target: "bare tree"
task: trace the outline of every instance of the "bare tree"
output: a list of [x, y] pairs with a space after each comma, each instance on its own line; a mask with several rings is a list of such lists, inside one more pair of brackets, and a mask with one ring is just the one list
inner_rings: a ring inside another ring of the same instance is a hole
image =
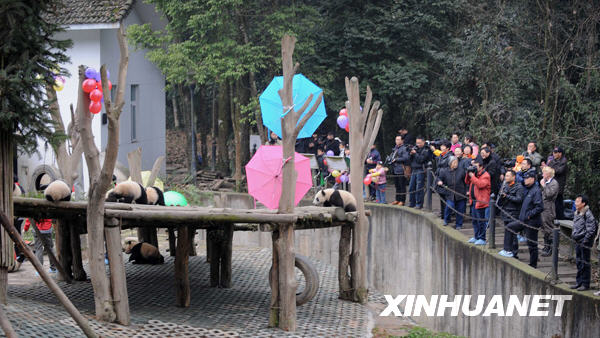
[[342, 298], [366, 304], [368, 294], [366, 270], [366, 254], [369, 222], [365, 215], [365, 209], [362, 194], [362, 177], [364, 170], [364, 163], [368, 155], [369, 149], [373, 145], [379, 129], [383, 112], [379, 107], [381, 102], [375, 101], [371, 107], [372, 93], [368, 85], [363, 109], [360, 108], [360, 95], [358, 79], [354, 77], [350, 80], [346, 76], [345, 81], [347, 96], [346, 107], [349, 119], [350, 147], [352, 154], [350, 173], [351, 185], [351, 191], [357, 202], [358, 219], [352, 231], [352, 253], [350, 257], [351, 283], [350, 294], [341, 293]]
[[[314, 113], [322, 100], [323, 92], [319, 94], [315, 103], [301, 120], [300, 117], [308, 107], [313, 99], [313, 94], [309, 96], [301, 107], [297, 111], [294, 107], [292, 92], [292, 85], [293, 77], [299, 66], [298, 62], [294, 67], [292, 57], [295, 46], [296, 38], [285, 34], [282, 39], [282, 58], [284, 85], [279, 93], [283, 106], [283, 113], [289, 112], [281, 119], [283, 148], [282, 169], [282, 190], [279, 205], [278, 213], [288, 214], [294, 212], [295, 183], [297, 178], [297, 173], [294, 166], [295, 144], [297, 136], [308, 120]], [[273, 268], [270, 276], [272, 289], [270, 317], [268, 324], [272, 327], [278, 326], [282, 329], [292, 331], [296, 330], [296, 284], [294, 268], [295, 255], [294, 250], [294, 224], [279, 224], [277, 230], [273, 231], [272, 237], [273, 243]]]
[[94, 291], [96, 315], [98, 319], [108, 321], [116, 320], [123, 324], [129, 324], [129, 313], [125, 283], [124, 268], [120, 246], [120, 228], [115, 228], [118, 232], [116, 240], [113, 236], [114, 232], [105, 231], [110, 235], [106, 237], [107, 248], [109, 256], [111, 275], [110, 282], [106, 274], [104, 264], [104, 203], [105, 195], [110, 185], [117, 158], [119, 142], [119, 119], [124, 103], [125, 84], [128, 65], [128, 49], [122, 23], [117, 33], [120, 52], [119, 73], [116, 100], [114, 104], [111, 100], [106, 73], [106, 65], [101, 66], [101, 79], [103, 87], [105, 108], [108, 119], [108, 139], [104, 161], [101, 167], [99, 157], [100, 153], [94, 142], [91, 127], [93, 115], [88, 111], [89, 98], [83, 91], [81, 86], [85, 77], [83, 65], [79, 67], [79, 76], [80, 80], [77, 110], [79, 118], [81, 136], [90, 179], [90, 186], [88, 194], [87, 222], [90, 272]]

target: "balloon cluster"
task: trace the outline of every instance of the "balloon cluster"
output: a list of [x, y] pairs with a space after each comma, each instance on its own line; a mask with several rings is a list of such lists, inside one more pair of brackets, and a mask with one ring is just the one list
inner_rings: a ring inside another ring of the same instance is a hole
[[331, 174], [335, 179], [336, 183], [347, 183], [349, 180], [349, 178], [347, 174], [343, 174], [339, 171], [337, 170], [333, 170]]
[[53, 86], [53, 89], [57, 92], [62, 91], [66, 82], [66, 80], [63, 76], [59, 75], [53, 75], [53, 77], [55, 82]]
[[[89, 97], [91, 101], [89, 107], [89, 111], [94, 114], [96, 114], [100, 112], [102, 108], [103, 96], [103, 91], [101, 81], [101, 76], [99, 72], [92, 68], [87, 68], [85, 71], [86, 81], [85, 79], [82, 85], [83, 92], [89, 93]], [[112, 89], [112, 83], [108, 80], [108, 85], [109, 90]], [[109, 74], [108, 69], [106, 75], [108, 79], [110, 75]]]
[[339, 117], [337, 119], [337, 123], [340, 128], [345, 129], [348, 133], [349, 131], [349, 121], [347, 112], [346, 108], [342, 108], [339, 113]]

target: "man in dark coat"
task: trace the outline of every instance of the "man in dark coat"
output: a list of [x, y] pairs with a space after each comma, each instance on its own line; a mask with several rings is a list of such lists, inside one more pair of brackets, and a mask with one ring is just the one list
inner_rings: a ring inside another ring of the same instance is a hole
[[521, 230], [525, 230], [530, 256], [530, 266], [537, 268], [538, 254], [538, 230], [542, 224], [541, 215], [544, 209], [543, 205], [542, 192], [536, 181], [536, 176], [533, 171], [529, 171], [524, 174], [525, 193], [519, 216], [519, 220], [511, 222], [506, 226], [504, 242], [504, 250], [499, 253], [506, 257], [514, 257], [513, 252], [517, 250], [514, 246], [516, 234]]
[[563, 194], [565, 189], [568, 172], [568, 166], [566, 157], [564, 155], [564, 150], [558, 146], [553, 149], [553, 153], [551, 158], [547, 164], [554, 169], [555, 173], [555, 178], [559, 185], [559, 191], [555, 201], [556, 215], [556, 219], [560, 220], [564, 218]]
[[439, 179], [437, 183], [440, 188], [440, 194], [444, 194], [446, 205], [444, 212], [444, 225], [447, 226], [450, 220], [450, 216], [456, 209], [456, 230], [461, 229], [463, 224], [463, 216], [466, 210], [466, 197], [467, 187], [465, 181], [466, 171], [460, 167], [458, 158], [451, 156], [449, 159], [449, 167], [443, 168], [440, 172]]
[[[514, 220], [518, 220], [523, 200], [524, 186], [520, 183], [516, 182], [516, 174], [514, 170], [509, 170], [505, 173], [504, 182], [499, 193], [498, 206], [500, 209], [500, 214], [503, 220], [505, 227]], [[513, 245], [515, 249], [518, 245], [516, 239]], [[517, 251], [514, 251], [513, 254], [516, 258]]]
[[325, 153], [332, 151], [335, 156], [338, 156], [340, 151], [339, 147], [340, 143], [335, 139], [335, 136], [333, 132], [328, 132], [327, 137], [327, 138], [324, 143]]
[[578, 271], [576, 277], [576, 283], [569, 288], [584, 291], [589, 289], [591, 278], [590, 248], [593, 244], [598, 227], [597, 223], [588, 205], [589, 201], [586, 195], [581, 195], [576, 198], [575, 203], [576, 211], [574, 215], [573, 224], [572, 238], [576, 243], [576, 263]]
[[395, 146], [391, 155], [390, 156], [390, 164], [392, 168], [392, 174], [396, 176], [394, 177], [396, 193], [394, 202], [391, 203], [394, 205], [404, 205], [406, 198], [407, 172], [405, 172], [405, 167], [409, 165], [410, 159], [409, 149], [404, 143], [403, 136], [399, 135], [395, 139]]
[[497, 196], [500, 187], [500, 183], [501, 165], [495, 159], [492, 155], [492, 151], [487, 147], [485, 147], [480, 150], [479, 156], [482, 158], [485, 170], [490, 174], [491, 180], [491, 192]]
[[423, 205], [424, 199], [425, 171], [425, 165], [431, 160], [432, 156], [430, 149], [425, 146], [425, 141], [423, 137], [420, 136], [416, 138], [416, 145], [410, 152], [411, 160], [410, 164], [411, 168], [411, 176], [409, 186], [409, 206], [414, 208], [421, 209]]

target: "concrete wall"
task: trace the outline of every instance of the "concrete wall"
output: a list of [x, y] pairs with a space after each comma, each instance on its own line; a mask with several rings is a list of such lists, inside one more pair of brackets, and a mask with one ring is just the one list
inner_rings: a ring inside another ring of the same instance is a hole
[[[486, 306], [492, 295], [501, 295], [504, 301], [508, 301], [510, 295], [516, 295], [521, 299], [523, 295], [573, 295], [573, 300], [566, 302], [562, 317], [547, 316], [539, 317], [522, 317], [516, 314], [510, 317], [484, 316], [466, 317], [461, 313], [457, 316], [424, 317], [412, 317], [417, 323], [436, 330], [472, 337], [551, 337], [556, 334], [565, 337], [600, 337], [600, 298], [584, 296], [570, 290], [565, 285], [553, 286], [546, 282], [544, 274], [516, 260], [503, 258], [494, 251], [467, 244], [464, 237], [455, 230], [443, 227], [440, 220], [426, 213], [412, 209], [369, 204], [368, 208], [372, 212], [368, 243], [368, 278], [370, 287], [384, 294], [399, 295], [433, 295], [449, 295], [451, 300], [456, 295], [486, 295]], [[339, 228], [296, 231], [296, 252], [337, 266]], [[270, 233], [235, 232], [233, 244], [267, 247], [271, 246]], [[253, 200], [238, 194], [227, 207], [253, 207]], [[556, 302], [550, 303], [549, 313], [554, 314]]]

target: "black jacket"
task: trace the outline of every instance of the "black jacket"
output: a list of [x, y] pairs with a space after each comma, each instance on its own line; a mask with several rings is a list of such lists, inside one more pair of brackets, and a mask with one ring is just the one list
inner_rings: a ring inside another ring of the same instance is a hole
[[429, 148], [425, 146], [421, 147], [423, 148], [417, 148], [415, 154], [411, 154], [410, 157], [410, 165], [412, 169], [412, 171], [423, 171], [424, 169], [425, 164], [431, 160], [431, 152]]
[[471, 166], [472, 159], [464, 157], [459, 160], [459, 167], [463, 168], [466, 171], [469, 166]]
[[485, 170], [490, 174], [491, 180], [491, 192], [497, 195], [500, 187], [500, 181], [501, 167], [500, 163], [496, 161], [492, 152], [486, 159], [482, 158]]
[[438, 176], [442, 169], [450, 167], [449, 166], [449, 158], [453, 155], [449, 152], [447, 152], [443, 155], [439, 155], [441, 156], [437, 157], [436, 166], [436, 173]]
[[563, 193], [565, 188], [568, 171], [568, 167], [566, 157], [562, 156], [560, 160], [553, 160], [548, 163], [549, 166], [555, 170], [555, 174], [554, 178], [556, 179], [559, 184], [559, 194]]
[[390, 165], [392, 166], [392, 173], [395, 175], [404, 175], [404, 170], [402, 165], [408, 165], [410, 161], [410, 156], [408, 147], [405, 144], [400, 146], [395, 146], [391, 155], [391, 161]]
[[576, 211], [574, 215], [573, 224], [572, 238], [577, 242], [587, 246], [591, 246], [595, 238], [598, 226], [598, 225], [593, 215], [588, 206], [587, 206], [580, 212]]
[[339, 147], [340, 143], [336, 140], [334, 139], [328, 140], [330, 139], [326, 139], [324, 143], [325, 151], [326, 153], [331, 150], [336, 156], [338, 155], [340, 150]]
[[525, 187], [525, 193], [522, 206], [520, 212], [519, 216], [519, 220], [526, 223], [530, 225], [539, 226], [542, 224], [541, 215], [544, 209], [543, 204], [542, 192], [538, 183], [536, 181], [530, 188]]
[[467, 186], [465, 182], [466, 171], [460, 166], [453, 170], [450, 168], [441, 168], [439, 178], [448, 189], [444, 188], [440, 189], [440, 193], [445, 195], [443, 196], [449, 200], [453, 200], [457, 201], [466, 199]]
[[498, 206], [502, 208], [501, 215], [502, 219], [506, 222], [515, 221], [509, 215], [518, 220], [524, 196], [524, 188], [522, 184], [515, 181], [512, 185], [504, 184], [498, 202]]

